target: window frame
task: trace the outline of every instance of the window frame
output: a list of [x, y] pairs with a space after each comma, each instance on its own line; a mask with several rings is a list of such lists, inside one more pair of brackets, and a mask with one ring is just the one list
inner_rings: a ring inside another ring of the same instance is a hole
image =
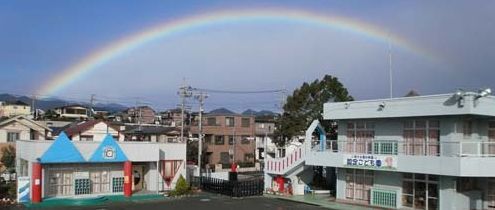
[[[241, 118], [241, 127], [248, 128], [252, 126], [250, 126], [251, 124], [251, 119], [246, 117], [242, 117], [244, 118]], [[246, 121], [247, 119], [247, 123], [246, 125]]]
[[14, 142], [18, 140], [20, 140], [20, 132], [18, 132], [8, 131], [7, 134], [7, 142]]
[[[225, 127], [235, 127], [235, 117], [225, 117]], [[231, 120], [233, 121], [231, 123], [227, 123]]]
[[214, 140], [215, 145], [225, 145], [225, 139], [223, 135], [215, 135]]

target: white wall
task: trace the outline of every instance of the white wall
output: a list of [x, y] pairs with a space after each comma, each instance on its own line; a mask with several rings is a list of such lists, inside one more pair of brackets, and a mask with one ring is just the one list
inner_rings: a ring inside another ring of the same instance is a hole
[[[92, 126], [94, 127], [80, 134], [83, 136], [93, 136], [93, 141], [102, 141], [108, 133], [109, 134], [113, 136], [119, 136], [119, 139], [115, 139], [119, 141], [124, 141], [125, 136], [122, 134], [119, 135], [119, 131], [118, 131], [104, 123], [105, 122], [100, 122]], [[72, 136], [72, 140], [75, 141], [80, 141], [80, 135], [76, 134]]]

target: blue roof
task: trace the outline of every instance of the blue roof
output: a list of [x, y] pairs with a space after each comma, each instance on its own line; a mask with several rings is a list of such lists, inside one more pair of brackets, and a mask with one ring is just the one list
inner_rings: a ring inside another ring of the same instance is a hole
[[40, 160], [41, 163], [75, 163], [86, 162], [84, 158], [79, 151], [72, 142], [63, 131], [59, 135], [41, 157]]
[[125, 154], [117, 143], [113, 138], [111, 135], [107, 134], [105, 138], [92, 155], [90, 159], [89, 158], [89, 162], [124, 162], [128, 160], [127, 156]]

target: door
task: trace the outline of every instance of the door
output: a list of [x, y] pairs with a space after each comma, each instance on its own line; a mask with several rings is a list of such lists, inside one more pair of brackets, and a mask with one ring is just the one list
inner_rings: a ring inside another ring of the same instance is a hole
[[143, 189], [144, 175], [143, 170], [143, 166], [142, 166], [136, 165], [138, 166], [133, 166], [133, 170], [132, 178], [133, 176], [132, 182], [133, 180], [133, 186], [132, 184], [133, 191], [140, 191]]

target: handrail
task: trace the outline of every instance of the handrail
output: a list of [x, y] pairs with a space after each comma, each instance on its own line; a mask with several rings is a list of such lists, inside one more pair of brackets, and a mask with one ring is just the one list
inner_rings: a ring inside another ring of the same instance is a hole
[[356, 141], [334, 140], [327, 140], [325, 151], [319, 150], [312, 150], [312, 152], [328, 152], [341, 153], [364, 154], [389, 155], [404, 155], [427, 156], [467, 157], [495, 157], [495, 141], [456, 141], [450, 140], [442, 141], [413, 140], [409, 141], [403, 140], [370, 140]]

